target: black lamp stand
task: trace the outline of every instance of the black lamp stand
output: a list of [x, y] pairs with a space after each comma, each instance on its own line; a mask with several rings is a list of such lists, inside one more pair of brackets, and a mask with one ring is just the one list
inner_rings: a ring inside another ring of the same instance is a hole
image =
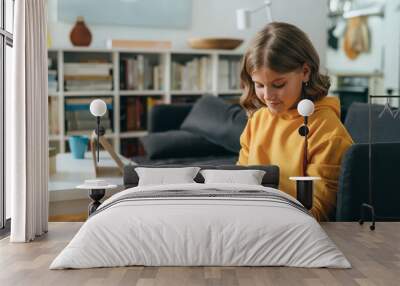
[[[96, 116], [97, 123], [96, 128], [92, 134], [90, 142], [90, 145], [92, 152], [94, 168], [96, 177], [113, 176], [120, 176], [123, 174], [124, 164], [116, 153], [113, 147], [104, 136], [106, 130], [100, 124], [100, 117]], [[98, 165], [99, 161], [99, 152], [100, 146], [101, 144], [105, 151], [109, 153], [110, 156], [113, 160], [116, 163], [117, 167], [112, 167], [100, 166]]]
[[300, 135], [305, 138], [304, 150], [302, 168], [302, 173], [303, 177], [299, 178], [296, 178], [296, 188], [297, 194], [296, 196], [298, 201], [300, 201], [309, 211], [313, 205], [313, 178], [307, 178], [307, 174], [306, 172], [308, 161], [308, 138], [309, 130], [307, 125], [308, 123], [308, 117], [304, 115], [304, 124], [300, 127], [298, 131]]
[[97, 137], [96, 144], [97, 158], [97, 162], [99, 162], [99, 138], [105, 134], [105, 129], [100, 124], [100, 116], [96, 116], [96, 123], [97, 121], [95, 133]]

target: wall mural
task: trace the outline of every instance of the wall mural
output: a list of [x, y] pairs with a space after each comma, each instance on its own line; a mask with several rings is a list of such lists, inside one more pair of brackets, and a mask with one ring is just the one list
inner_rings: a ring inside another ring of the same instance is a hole
[[192, 0], [115, 0], [111, 1], [107, 0], [58, 0], [58, 21], [73, 23], [76, 21], [77, 16], [83, 16], [86, 22], [90, 24], [111, 25], [123, 25], [148, 28], [187, 29], [191, 27], [192, 9]]

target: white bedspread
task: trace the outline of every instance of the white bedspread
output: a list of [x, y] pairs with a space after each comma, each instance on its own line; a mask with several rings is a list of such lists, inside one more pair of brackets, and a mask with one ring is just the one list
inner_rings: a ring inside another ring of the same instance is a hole
[[111, 197], [100, 206], [103, 210], [88, 219], [65, 249], [61, 252], [51, 264], [50, 269], [106, 267], [134, 265], [157, 266], [192, 266], [196, 265], [233, 266], [283, 266], [349, 268], [350, 264], [314, 218], [291, 205], [255, 198], [178, 198], [158, 198], [122, 201], [118, 203], [111, 204], [116, 200], [132, 192], [141, 192], [159, 190], [199, 190], [214, 188], [221, 190], [263, 190], [282, 195], [294, 201], [291, 197], [278, 190], [261, 186], [220, 184], [194, 184], [137, 187], [126, 190]]

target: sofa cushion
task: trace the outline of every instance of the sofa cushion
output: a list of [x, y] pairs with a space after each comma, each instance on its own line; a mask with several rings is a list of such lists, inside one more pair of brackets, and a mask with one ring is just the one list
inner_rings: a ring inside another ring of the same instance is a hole
[[171, 131], [151, 133], [148, 135], [140, 138], [146, 152], [148, 159], [177, 158], [191, 156], [196, 156], [198, 157], [202, 156], [226, 154], [231, 153], [222, 147], [212, 143], [199, 135], [183, 130], [171, 130]]
[[149, 118], [148, 131], [151, 133], [158, 132], [162, 132], [171, 130], [175, 130], [179, 129], [182, 123], [192, 108], [192, 104], [160, 104], [152, 107], [149, 114]]
[[222, 99], [214, 96], [204, 96], [196, 102], [188, 115], [185, 119], [181, 126], [181, 130], [189, 131], [204, 137], [208, 140], [229, 150], [238, 153], [240, 149], [240, 136], [247, 122], [247, 117], [244, 110], [238, 104], [229, 104]]

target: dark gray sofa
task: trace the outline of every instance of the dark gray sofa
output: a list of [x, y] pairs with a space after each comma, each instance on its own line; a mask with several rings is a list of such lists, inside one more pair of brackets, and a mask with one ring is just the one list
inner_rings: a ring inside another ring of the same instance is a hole
[[[173, 130], [179, 130], [186, 117], [192, 109], [193, 105], [191, 104], [177, 104], [175, 105], [158, 105], [153, 107], [148, 119], [148, 132], [150, 133], [163, 132]], [[224, 153], [209, 154], [208, 156], [194, 156], [174, 158], [150, 159], [146, 156], [137, 156], [132, 158], [133, 161], [142, 165], [163, 165], [170, 164], [193, 165], [201, 164], [202, 165], [235, 165], [238, 158], [238, 153], [228, 151]]]

